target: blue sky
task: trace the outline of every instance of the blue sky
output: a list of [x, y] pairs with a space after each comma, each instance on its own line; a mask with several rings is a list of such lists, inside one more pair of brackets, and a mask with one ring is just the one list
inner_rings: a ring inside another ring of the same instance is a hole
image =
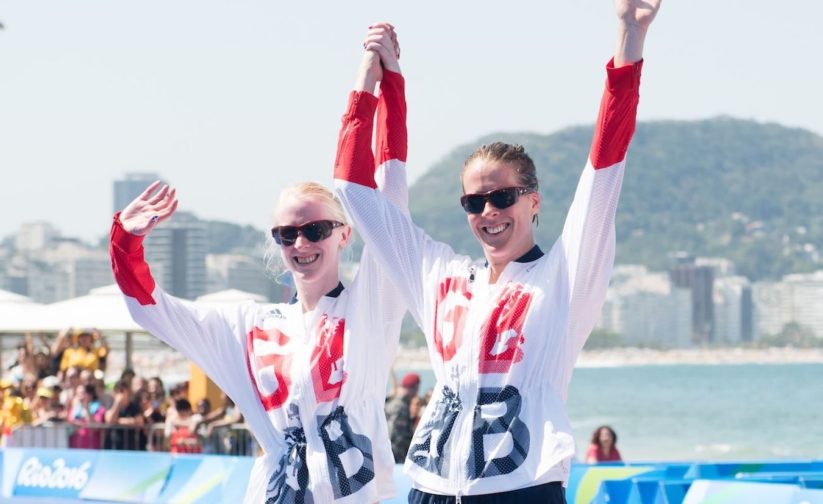
[[[476, 2], [289, 2], [188, 0], [166, 1], [0, 1], [0, 136], [0, 237], [15, 233], [22, 221], [50, 220], [65, 234], [93, 240], [107, 232], [111, 215], [111, 182], [128, 171], [157, 171], [178, 187], [182, 208], [206, 217], [266, 227], [279, 189], [304, 178], [330, 183], [338, 126], [361, 54], [361, 41], [370, 22], [389, 19], [397, 26], [403, 51], [401, 64], [407, 77], [410, 137], [409, 176], [414, 179], [455, 146], [496, 131], [528, 131], [550, 133], [566, 126], [593, 122], [604, 77], [602, 67], [613, 52], [616, 20], [609, 0]], [[806, 128], [823, 135], [823, 71], [820, 66], [822, 3], [809, 0], [787, 4], [755, 0], [666, 0], [647, 41], [640, 119], [694, 119], [726, 115]]]

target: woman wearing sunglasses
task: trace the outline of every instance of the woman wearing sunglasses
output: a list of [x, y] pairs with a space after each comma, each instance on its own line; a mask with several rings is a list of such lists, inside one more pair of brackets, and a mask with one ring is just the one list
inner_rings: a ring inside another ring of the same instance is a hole
[[338, 150], [349, 155], [339, 158], [334, 170], [338, 194], [361, 235], [403, 294], [411, 312], [426, 335], [430, 358], [437, 382], [434, 393], [412, 441], [404, 467], [415, 483], [409, 498], [411, 503], [484, 502], [565, 502], [563, 489], [576, 448], [565, 405], [574, 363], [601, 311], [614, 257], [614, 217], [624, 169], [624, 157], [634, 130], [643, 44], [647, 30], [657, 12], [661, 0], [616, 0], [620, 32], [615, 57], [607, 66], [607, 80], [591, 150], [560, 238], [546, 254], [534, 243], [533, 230], [541, 204], [534, 164], [521, 146], [496, 143], [480, 147], [466, 161], [461, 176], [464, 195], [459, 199], [472, 231], [482, 247], [486, 264], [455, 254], [447, 244], [435, 242], [376, 191], [369, 148], [372, 109], [364, 105]]
[[[316, 183], [302, 183], [284, 190], [277, 205], [271, 234], [285, 268], [292, 274], [297, 293], [292, 303], [270, 305], [244, 304], [228, 309], [212, 309], [172, 297], [156, 285], [143, 256], [142, 240], [154, 227], [172, 215], [178, 205], [174, 189], [155, 183], [114, 218], [111, 236], [111, 253], [114, 272], [133, 317], [140, 325], [197, 363], [236, 403], [265, 453], [254, 465], [245, 501], [257, 503], [369, 503], [394, 496], [393, 461], [383, 410], [388, 375], [397, 346], [404, 307], [396, 291], [365, 250], [355, 279], [345, 289], [339, 279], [340, 252], [347, 246], [352, 234], [340, 203], [329, 190]], [[377, 166], [386, 199], [399, 208], [407, 207], [405, 172], [406, 141], [404, 82], [395, 57], [384, 63], [370, 46], [384, 43], [394, 55], [397, 47], [389, 25], [384, 26], [388, 33], [377, 41], [371, 32], [357, 81], [357, 90], [351, 93], [346, 119], [363, 101], [378, 109]], [[373, 94], [377, 80], [382, 81], [379, 100]]]

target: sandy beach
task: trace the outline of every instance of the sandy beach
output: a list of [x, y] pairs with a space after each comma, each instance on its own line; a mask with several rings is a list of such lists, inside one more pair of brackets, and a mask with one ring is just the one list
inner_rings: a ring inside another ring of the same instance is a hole
[[[819, 348], [808, 349], [802, 348], [786, 347], [782, 348], [715, 348], [671, 349], [665, 350], [641, 348], [622, 348], [584, 351], [576, 362], [576, 367], [605, 367], [651, 365], [694, 364], [768, 364], [823, 363], [823, 349]], [[401, 348], [394, 367], [401, 369], [429, 369], [428, 351], [424, 348]]]

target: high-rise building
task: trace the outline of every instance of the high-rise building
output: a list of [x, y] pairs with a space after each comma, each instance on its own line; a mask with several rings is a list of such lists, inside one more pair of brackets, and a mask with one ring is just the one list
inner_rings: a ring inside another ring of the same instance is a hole
[[692, 337], [694, 342], [700, 344], [711, 343], [715, 342], [714, 331], [715, 322], [714, 309], [714, 287], [715, 269], [710, 266], [698, 266], [693, 262], [683, 261], [672, 266], [669, 271], [669, 275], [674, 286], [690, 290], [692, 305]]
[[206, 224], [190, 213], [177, 211], [174, 215], [152, 230], [145, 240], [145, 256], [150, 265], [154, 279], [167, 293], [186, 299], [193, 299], [205, 293], [207, 284], [206, 259], [208, 241]]
[[618, 333], [622, 336], [622, 342], [627, 345], [647, 345], [665, 347], [688, 347], [691, 343], [691, 290], [675, 287], [665, 273], [650, 272], [643, 266], [633, 266], [623, 265], [615, 268], [598, 327]]
[[236, 289], [247, 292], [259, 294], [269, 298], [271, 291], [271, 285], [275, 282], [267, 273], [263, 264], [262, 258], [255, 258], [238, 254], [208, 254], [206, 260], [210, 292], [214, 292], [227, 289]]
[[123, 179], [114, 181], [113, 186], [113, 211], [117, 212], [121, 210], [144, 191], [150, 184], [158, 180], [161, 180], [158, 174], [149, 172], [133, 172], [126, 173]]
[[772, 335], [780, 333], [787, 324], [796, 323], [813, 331], [818, 338], [823, 338], [823, 269], [814, 273], [806, 274], [792, 274], [784, 276], [781, 282], [768, 283], [764, 282], [755, 283], [754, 298], [757, 309], [758, 333], [762, 335]]
[[16, 238], [15, 242], [18, 253], [26, 254], [33, 253], [44, 250], [50, 247], [59, 236], [59, 233], [53, 225], [44, 221], [36, 221], [22, 224]]
[[719, 276], [714, 282], [715, 336], [715, 341], [719, 343], [734, 344], [749, 342], [753, 340], [753, 313], [751, 287], [747, 278], [739, 276]]
[[48, 249], [29, 256], [25, 263], [26, 271], [26, 295], [41, 303], [50, 303], [88, 294], [91, 289], [113, 283], [110, 260], [105, 250], [92, 249], [70, 240], [65, 240]]

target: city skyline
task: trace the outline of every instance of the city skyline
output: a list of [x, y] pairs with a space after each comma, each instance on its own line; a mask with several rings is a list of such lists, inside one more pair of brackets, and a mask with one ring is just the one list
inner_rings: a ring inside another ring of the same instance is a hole
[[[360, 42], [368, 23], [385, 18], [397, 25], [403, 49], [401, 63], [408, 80], [410, 141], [409, 176], [412, 181], [453, 148], [494, 132], [529, 131], [544, 133], [594, 121], [605, 64], [614, 46], [615, 22], [611, 3], [587, 1], [554, 5], [525, 2], [503, 8], [493, 3], [389, 5], [373, 0], [352, 6], [332, 4], [320, 9], [310, 5], [279, 6], [256, 2], [230, 6], [211, 2], [113, 4], [96, 0], [31, 4], [1, 1], [0, 61], [5, 71], [0, 83], [0, 150], [11, 181], [0, 188], [0, 237], [12, 234], [23, 221], [49, 220], [68, 235], [94, 240], [105, 233], [111, 217], [108, 184], [126, 171], [160, 172], [179, 189], [182, 208], [203, 217], [266, 227], [279, 188], [304, 178], [330, 183], [339, 122], [361, 53]], [[764, 0], [714, 3], [701, 0], [668, 5], [649, 35], [639, 119], [695, 119], [725, 115], [779, 123], [823, 134], [823, 119], [814, 106], [823, 77], [815, 62], [820, 40], [815, 21], [823, 16], [823, 6], [809, 3], [778, 10]]]

